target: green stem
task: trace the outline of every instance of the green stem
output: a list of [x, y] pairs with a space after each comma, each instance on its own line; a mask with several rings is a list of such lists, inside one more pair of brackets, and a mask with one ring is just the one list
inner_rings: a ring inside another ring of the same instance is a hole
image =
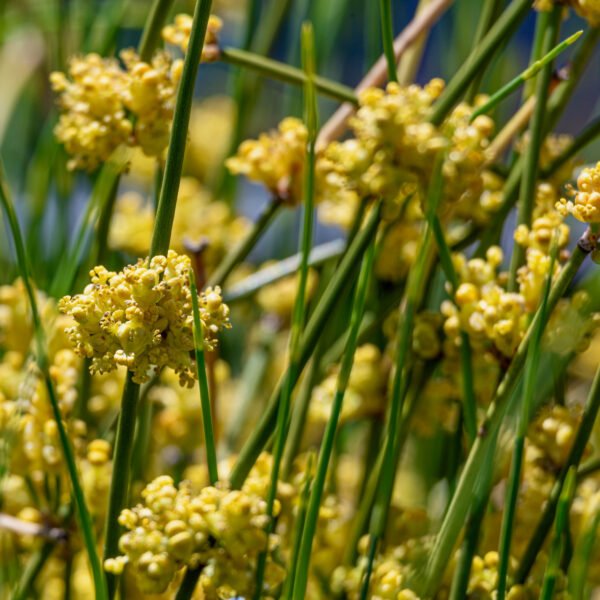
[[148, 15], [138, 47], [138, 53], [142, 61], [146, 62], [150, 61], [155, 50], [161, 42], [161, 33], [174, 0], [154, 0]]
[[386, 60], [388, 79], [391, 82], [398, 82], [397, 74], [396, 59], [394, 51], [394, 41], [393, 22], [391, 0], [380, 0], [381, 33], [384, 53]]
[[226, 281], [232, 272], [248, 255], [267, 228], [282, 205], [281, 201], [277, 198], [272, 198], [262, 210], [247, 236], [235, 247], [227, 254], [209, 278], [206, 287], [223, 286]]
[[[303, 192], [303, 219], [300, 244], [301, 258], [298, 288], [293, 310], [289, 343], [289, 371], [295, 376], [287, 378], [278, 408], [271, 478], [266, 500], [266, 514], [269, 518], [267, 529], [267, 538], [273, 533], [275, 524], [273, 513], [277, 492], [281, 463], [287, 437], [291, 399], [295, 381], [301, 371], [301, 336], [305, 325], [306, 309], [306, 292], [308, 276], [308, 262], [313, 240], [316, 145], [318, 121], [316, 95], [314, 83], [315, 64], [313, 28], [307, 21], [302, 28], [302, 51], [303, 65], [306, 76], [304, 96], [305, 122], [308, 134]], [[257, 568], [255, 596], [257, 600], [261, 597], [263, 589], [263, 581], [268, 549], [267, 547], [259, 556]]]
[[285, 582], [282, 597], [287, 599], [291, 597], [293, 587], [298, 566], [300, 549], [302, 538], [302, 534], [305, 522], [311, 487], [313, 479], [312, 473], [314, 458], [312, 451], [308, 456], [306, 470], [305, 482], [300, 495], [295, 522], [289, 572]]
[[[473, 378], [472, 355], [470, 341], [467, 333], [461, 330], [460, 339], [461, 378], [463, 397], [463, 408], [465, 428], [471, 445], [475, 441], [477, 426], [477, 406]], [[431, 211], [428, 211], [427, 218], [436, 242], [442, 268], [451, 287], [454, 296], [459, 284], [459, 279], [454, 267], [450, 249], [446, 241], [440, 221], [437, 215]]]
[[[313, 352], [316, 343], [322, 332], [323, 327], [337, 301], [342, 290], [355, 275], [355, 268], [363, 253], [375, 234], [380, 217], [380, 210], [378, 206], [369, 216], [364, 227], [358, 234], [343, 258], [310, 318], [302, 339], [299, 366], [301, 371]], [[241, 450], [230, 475], [231, 486], [235, 489], [241, 486], [255, 461], [267, 443], [274, 428], [282, 389], [289, 377], [295, 383], [300, 373], [292, 373], [289, 368], [281, 378], [272, 395], [260, 421], [254, 429]]]
[[350, 325], [350, 329], [336, 384], [336, 391], [332, 404], [331, 413], [327, 423], [320, 449], [316, 473], [312, 489], [302, 538], [296, 575], [293, 585], [292, 600], [304, 600], [306, 593], [313, 540], [317, 525], [322, 496], [344, 398], [353, 365], [358, 339], [359, 330], [364, 311], [373, 263], [375, 244], [373, 240], [370, 245], [363, 259], [353, 303]]
[[573, 465], [568, 471], [562, 487], [556, 511], [555, 528], [555, 533], [550, 546], [550, 551], [539, 600], [552, 600], [557, 579], [561, 571], [561, 558], [565, 550], [566, 541], [568, 533], [569, 521], [569, 512], [576, 486], [576, 470]]
[[507, 97], [516, 90], [524, 83], [534, 78], [543, 67], [549, 64], [559, 55], [571, 45], [584, 33], [582, 29], [557, 45], [540, 59], [534, 62], [520, 74], [502, 87], [491, 96], [485, 103], [474, 110], [470, 118], [471, 123], [477, 116], [490, 112], [497, 106]]
[[471, 510], [465, 528], [465, 534], [452, 581], [449, 600], [463, 600], [468, 597], [467, 591], [473, 560], [477, 551], [482, 523], [486, 514], [494, 470], [494, 460], [496, 445], [496, 439], [489, 447], [480, 476], [480, 481], [474, 494]]
[[[105, 535], [103, 561], [118, 555], [118, 546], [121, 530], [118, 519], [128, 500], [134, 435], [140, 386], [133, 381], [131, 371], [127, 371], [121, 402], [121, 410], [118, 418], [116, 436], [114, 447], [112, 472], [108, 504], [104, 529]], [[113, 598], [116, 591], [117, 578], [111, 574], [106, 574], [108, 584], [109, 598]]]
[[[525, 151], [518, 206], [517, 224], [530, 226], [535, 201], [538, 173], [539, 156], [544, 137], [544, 122], [546, 115], [546, 109], [552, 75], [552, 61], [543, 67], [537, 80], [535, 89], [536, 103], [529, 131], [529, 138], [527, 147]], [[540, 26], [543, 32], [543, 38], [541, 52], [546, 55], [553, 46], [558, 35], [562, 10], [561, 6], [556, 5], [551, 13], [541, 12], [537, 16], [541, 21]], [[515, 291], [517, 283], [517, 271], [524, 259], [525, 253], [525, 247], [514, 243], [509, 272], [508, 291]]]
[[288, 480], [292, 471], [293, 463], [298, 453], [304, 431], [305, 424], [308, 413], [313, 388], [317, 380], [317, 377], [320, 371], [320, 366], [323, 350], [322, 338], [317, 345], [307, 373], [295, 400], [283, 459], [282, 472], [282, 480]]
[[483, 66], [491, 57], [504, 40], [508, 38], [528, 12], [531, 6], [530, 0], [513, 0], [509, 7], [504, 11], [480, 43], [472, 51], [468, 59], [456, 73], [434, 106], [429, 118], [430, 122], [436, 125], [440, 125], [456, 104]]
[[[470, 451], [449, 507], [446, 513], [428, 562], [425, 580], [423, 584], [425, 595], [433, 595], [437, 589], [461, 529], [471, 501], [471, 492], [493, 434], [497, 431], [502, 421], [506, 406], [523, 369], [532, 332], [541, 316], [538, 310], [498, 388], [484, 420], [479, 429], [479, 434]], [[580, 240], [567, 263], [563, 267], [551, 290], [548, 302], [547, 314], [551, 314], [575, 276], [584, 259], [593, 250], [593, 244], [585, 234]]]
[[532, 334], [532, 339], [528, 349], [525, 367], [523, 394], [517, 422], [517, 429], [505, 503], [502, 519], [498, 555], [499, 553], [497, 600], [504, 600], [507, 589], [507, 578], [510, 560], [510, 553], [518, 496], [521, 480], [522, 467], [527, 429], [536, 392], [536, 381], [539, 368], [543, 330], [543, 326], [547, 318], [547, 305], [549, 292], [556, 259], [556, 245], [554, 245], [551, 254], [551, 259], [540, 309], [540, 317]]
[[[432, 228], [427, 223], [422, 236], [419, 253], [415, 264], [410, 271], [406, 288], [406, 296], [400, 307], [398, 328], [395, 343], [395, 370], [387, 421], [382, 468], [379, 477], [378, 489], [369, 527], [371, 545], [377, 546], [384, 533], [396, 475], [398, 454], [396, 450], [397, 441], [400, 437], [398, 429], [406, 394], [409, 371], [408, 367], [415, 315], [421, 303], [425, 290], [429, 268], [433, 237]], [[443, 178], [442, 174], [443, 156], [437, 158], [429, 188], [425, 212], [431, 217], [436, 214], [443, 191]], [[370, 552], [368, 564], [362, 590], [368, 590], [374, 552]]]
[[192, 298], [194, 347], [202, 415], [209, 481], [212, 486], [219, 480], [218, 473], [214, 431], [212, 421], [210, 395], [205, 363], [203, 326], [200, 316], [197, 290], [193, 270], [190, 268], [189, 277]]
[[[503, 6], [502, 0], [488, 0], [482, 3], [481, 10], [474, 39], [473, 40], [473, 46], [478, 46], [489, 30]], [[470, 85], [466, 94], [465, 99], [468, 103], [472, 104], [474, 99], [479, 91], [480, 85], [486, 69], [482, 69], [475, 77]]]
[[150, 256], [163, 255], [167, 253], [169, 246], [183, 164], [188, 128], [196, 79], [212, 4], [212, 0], [197, 0], [194, 13], [188, 48], [185, 56], [180, 86], [177, 93], [171, 134], [157, 210], [156, 219], [150, 250]]
[[[306, 75], [301, 70], [269, 58], [236, 48], [226, 47], [221, 50], [219, 59], [229, 64], [245, 67], [253, 70], [265, 76], [288, 83], [300, 86], [306, 84]], [[333, 99], [344, 102], [349, 102], [355, 105], [359, 102], [353, 89], [315, 74], [314, 81], [315, 87], [318, 92]]]
[[579, 537], [574, 553], [573, 560], [569, 569], [568, 578], [569, 592], [571, 593], [573, 600], [584, 600], [588, 569], [590, 564], [600, 522], [600, 512], [598, 512], [589, 517], [590, 523]]
[[591, 387], [574, 441], [566, 461], [550, 495], [544, 506], [542, 515], [524, 552], [515, 576], [515, 582], [520, 583], [525, 581], [545, 540], [554, 518], [562, 487], [570, 467], [579, 465], [590, 436], [600, 408], [600, 369], [598, 369]]
[[76, 505], [81, 532], [92, 570], [95, 590], [97, 600], [103, 600], [107, 598], [106, 584], [96, 549], [96, 541], [91, 516], [88, 510], [79, 478], [75, 457], [63, 420], [54, 384], [50, 375], [45, 333], [37, 304], [37, 300], [31, 277], [31, 272], [23, 238], [14, 207], [6, 182], [3, 165], [0, 160], [0, 200], [13, 240], [19, 269], [30, 305], [32, 319], [36, 344], [36, 361], [44, 381], [52, 411], [58, 430], [59, 438], [72, 488], [73, 498]]

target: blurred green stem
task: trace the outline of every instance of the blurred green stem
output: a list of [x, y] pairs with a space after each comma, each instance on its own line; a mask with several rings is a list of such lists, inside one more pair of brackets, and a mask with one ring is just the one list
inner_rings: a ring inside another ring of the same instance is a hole
[[[506, 405], [522, 372], [532, 333], [541, 315], [538, 310], [496, 392], [495, 397], [488, 409], [485, 419], [479, 429], [479, 434], [470, 451], [451, 502], [445, 516], [429, 559], [426, 576], [422, 584], [424, 595], [433, 595], [438, 588], [442, 574], [447, 565], [469, 508], [471, 491], [484, 459], [485, 454], [490, 443], [490, 439], [500, 426]], [[569, 260], [563, 267], [550, 292], [547, 315], [551, 313], [573, 280], [585, 258], [593, 250], [595, 242], [587, 232], [579, 241]]]
[[296, 577], [293, 583], [293, 600], [304, 600], [307, 588], [312, 547], [326, 478], [345, 393], [351, 373], [358, 340], [359, 329], [364, 311], [369, 283], [374, 259], [375, 241], [373, 240], [367, 250], [363, 259], [353, 303], [349, 334], [337, 379], [335, 396], [332, 404], [331, 413], [326, 426], [319, 454], [316, 474], [312, 487], [302, 538], [299, 554], [299, 563], [296, 569]]
[[[548, 62], [543, 67], [537, 78], [535, 91], [536, 103], [529, 131], [529, 139], [525, 150], [518, 205], [517, 225], [523, 225], [530, 226], [535, 202], [539, 164], [539, 156], [543, 143], [545, 130], [544, 123], [553, 69], [552, 62]], [[538, 16], [543, 37], [541, 49], [541, 54], [546, 55], [550, 53], [557, 39], [563, 7], [556, 5], [551, 12], [539, 12]], [[525, 254], [525, 248], [519, 244], [514, 244], [509, 273], [508, 291], [515, 291], [517, 284], [517, 271], [523, 262]]]
[[72, 489], [73, 499], [76, 505], [83, 542], [87, 552], [92, 572], [97, 600], [105, 600], [107, 596], [106, 584], [96, 549], [96, 540], [92, 521], [79, 478], [75, 456], [64, 422], [54, 384], [50, 374], [45, 332], [37, 304], [37, 299], [31, 278], [31, 272], [22, 234], [7, 184], [3, 165], [0, 160], [0, 200], [13, 240], [19, 270], [30, 306], [36, 350], [36, 362], [47, 392], [53, 415], [57, 427], [59, 440], [63, 453]]
[[[263, 56], [237, 48], [225, 47], [220, 51], [220, 58], [223, 62], [248, 68], [268, 77], [297, 85], [304, 85], [306, 77], [302, 70]], [[314, 82], [317, 91], [338, 101], [349, 102], [356, 105], [358, 101], [353, 89], [315, 74]]]

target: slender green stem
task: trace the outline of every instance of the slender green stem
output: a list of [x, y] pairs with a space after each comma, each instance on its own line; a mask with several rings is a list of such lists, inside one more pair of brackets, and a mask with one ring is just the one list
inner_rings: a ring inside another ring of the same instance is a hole
[[491, 488], [493, 481], [496, 440], [494, 440], [488, 450], [483, 467], [480, 474], [480, 481], [476, 487], [469, 516], [465, 528], [465, 534], [452, 581], [449, 600], [464, 600], [467, 596], [467, 591], [473, 560], [477, 552], [482, 523], [486, 514]]
[[[382, 469], [379, 478], [377, 494], [371, 517], [369, 532], [371, 544], [376, 546], [383, 536], [395, 480], [397, 461], [396, 443], [399, 438], [398, 430], [407, 388], [409, 358], [415, 314], [420, 304], [424, 294], [433, 239], [432, 228], [427, 224], [423, 233], [417, 260], [409, 275], [406, 290], [406, 297], [400, 306], [398, 330], [396, 338], [395, 371], [387, 420]], [[438, 156], [428, 191], [426, 211], [430, 216], [436, 214], [443, 191], [443, 178], [442, 174], [443, 156]], [[362, 590], [368, 590], [372, 564], [368, 564]], [[369, 552], [369, 562], [374, 558], [374, 552]]]
[[[233, 73], [233, 97], [234, 111], [232, 131], [229, 139], [228, 156], [234, 154], [243, 138], [245, 129], [255, 103], [255, 95], [258, 90], [254, 77], [242, 68]], [[246, 4], [244, 23], [244, 31], [242, 43], [242, 49], [250, 52], [253, 39], [257, 32], [260, 14], [260, 3], [256, 0], [249, 0]], [[223, 164], [218, 197], [224, 196], [231, 203], [235, 194], [237, 178], [230, 173]]]
[[316, 529], [323, 491], [344, 398], [354, 360], [360, 326], [364, 312], [374, 257], [375, 244], [373, 240], [364, 256], [353, 303], [350, 324], [350, 329], [337, 379], [336, 390], [332, 404], [331, 413], [325, 429], [318, 460], [317, 469], [312, 489], [302, 538], [295, 579], [293, 583], [293, 600], [304, 600], [306, 593], [313, 540]]
[[[440, 580], [464, 522], [470, 503], [472, 489], [491, 439], [501, 424], [507, 404], [523, 369], [532, 332], [541, 315], [538, 310], [498, 388], [479, 431], [478, 437], [471, 449], [457, 485], [456, 490], [445, 516], [428, 561], [426, 576], [423, 585], [425, 595], [433, 595], [439, 586]], [[559, 300], [573, 280], [583, 261], [593, 248], [594, 244], [587, 234], [580, 239], [569, 260], [564, 266], [552, 287], [548, 301], [547, 314], [551, 314]]]
[[589, 516], [583, 532], [579, 537], [574, 553], [573, 559], [569, 569], [568, 580], [569, 592], [571, 593], [573, 600], [584, 600], [587, 577], [587, 573], [592, 559], [592, 555], [600, 522], [600, 511], [594, 514]]
[[321, 338], [316, 348], [307, 373], [306, 374], [301, 387], [294, 401], [294, 405], [283, 459], [282, 472], [282, 480], [288, 480], [292, 470], [294, 460], [298, 454], [298, 450], [300, 446], [308, 412], [313, 388], [316, 383], [318, 375], [320, 371], [320, 364], [323, 352], [323, 338]]
[[159, 45], [161, 41], [161, 32], [173, 4], [173, 0], [154, 0], [150, 9], [138, 47], [138, 52], [142, 61], [149, 62], [155, 50]]
[[[535, 93], [536, 103], [529, 131], [529, 140], [525, 152], [519, 196], [517, 221], [518, 225], [530, 225], [535, 201], [537, 181], [539, 169], [539, 156], [544, 136], [544, 122], [546, 115], [546, 108], [552, 74], [552, 62], [550, 61], [543, 66], [537, 80]], [[558, 35], [562, 10], [561, 6], [556, 5], [551, 13], [541, 12], [537, 15], [543, 32], [543, 38], [541, 52], [546, 55], [553, 46]], [[508, 291], [515, 291], [517, 283], [517, 271], [523, 261], [525, 253], [524, 247], [515, 243], [511, 259], [508, 286]]]
[[536, 381], [539, 367], [543, 326], [547, 318], [547, 306], [550, 287], [556, 259], [557, 247], [555, 243], [552, 250], [550, 262], [540, 309], [540, 317], [533, 332], [526, 359], [522, 400], [517, 422], [517, 428], [505, 503], [502, 519], [498, 555], [499, 553], [497, 600], [504, 600], [507, 589], [507, 578], [510, 559], [510, 552], [519, 490], [520, 486], [526, 435], [536, 391]]
[[[303, 204], [304, 212], [300, 244], [301, 258], [298, 288], [293, 310], [289, 343], [289, 371], [295, 375], [300, 373], [301, 336], [305, 325], [306, 291], [308, 276], [308, 262], [313, 240], [315, 176], [315, 163], [316, 157], [315, 148], [318, 123], [316, 95], [314, 83], [315, 64], [313, 31], [311, 23], [304, 23], [302, 29], [302, 55], [306, 81], [304, 92], [305, 122], [308, 134], [303, 193]], [[273, 517], [273, 510], [277, 492], [281, 462], [286, 442], [291, 399], [295, 381], [289, 376], [283, 389], [278, 409], [270, 484], [266, 500], [266, 514], [269, 518], [267, 532], [268, 536], [274, 531], [275, 521]], [[257, 568], [255, 598], [259, 599], [262, 594], [264, 573], [268, 548], [259, 555]]]
[[[259, 270], [225, 290], [224, 295], [224, 301], [230, 304], [237, 301], [248, 298], [264, 287], [269, 285], [297, 272], [301, 259], [301, 254], [296, 254]], [[338, 239], [313, 247], [309, 257], [309, 266], [316, 267], [334, 259], [341, 257], [346, 247], [344, 240]]]
[[429, 118], [430, 122], [436, 125], [440, 124], [458, 102], [463, 94], [484, 65], [494, 53], [502, 42], [509, 37], [527, 13], [531, 6], [530, 0], [513, 0], [510, 5], [501, 15], [480, 43], [472, 51], [468, 59], [456, 73], [434, 106]]
[[299, 499], [297, 514], [295, 522], [289, 572], [285, 582], [282, 597], [286, 599], [291, 597], [293, 587], [299, 560], [299, 555], [307, 510], [313, 478], [312, 474], [314, 458], [314, 454], [312, 451], [308, 456], [307, 460], [305, 481]]
[[[477, 409], [473, 378], [472, 355], [470, 341], [467, 332], [461, 331], [460, 338], [460, 352], [462, 383], [464, 424], [471, 445], [475, 440], [477, 427]], [[445, 238], [442, 226], [438, 217], [434, 212], [428, 211], [427, 218], [437, 245], [441, 265], [454, 295], [460, 283], [452, 261], [451, 252]]]
[[191, 291], [194, 328], [194, 340], [197, 375], [198, 379], [202, 416], [209, 482], [212, 486], [219, 480], [218, 473], [214, 431], [213, 430], [211, 410], [211, 404], [209, 394], [209, 388], [206, 370], [204, 351], [203, 326], [200, 316], [197, 290], [193, 270], [190, 269], [189, 276]]
[[[118, 546], [121, 530], [118, 520], [121, 512], [125, 507], [128, 499], [134, 435], [140, 386], [132, 380], [132, 373], [128, 370], [123, 390], [114, 446], [113, 465], [108, 504], [104, 529], [105, 535], [103, 561], [118, 555]], [[113, 598], [116, 591], [117, 578], [111, 574], [106, 574], [108, 584], [109, 598]]]
[[277, 198], [272, 198], [262, 210], [247, 236], [227, 254], [209, 278], [206, 286], [223, 286], [226, 281], [232, 272], [248, 255], [274, 218], [282, 205], [281, 201]]
[[[300, 371], [306, 365], [322, 332], [323, 327], [344, 288], [353, 278], [356, 274], [356, 266], [366, 248], [375, 234], [380, 218], [380, 207], [376, 207], [369, 216], [365, 225], [352, 243], [311, 315], [302, 339], [299, 365]], [[230, 481], [233, 488], [239, 488], [242, 484], [259, 454], [267, 443], [274, 428], [280, 399], [281, 391], [289, 378], [295, 383], [300, 373], [292, 373], [289, 368], [284, 374], [273, 392], [260, 421], [254, 429], [241, 450], [230, 475]]]
[[389, 82], [394, 82], [398, 81], [397, 72], [396, 60], [394, 50], [394, 39], [393, 22], [391, 0], [380, 0], [379, 4], [380, 6], [381, 30], [384, 54], [386, 59], [388, 78]]
[[11, 196], [6, 183], [3, 165], [0, 161], [0, 200], [13, 240], [19, 269], [30, 305], [31, 314], [36, 344], [36, 361], [44, 381], [52, 411], [58, 430], [59, 438], [72, 488], [73, 498], [76, 505], [81, 532], [92, 570], [96, 595], [97, 600], [103, 600], [107, 598], [106, 584], [96, 549], [96, 543], [92, 520], [85, 501], [85, 497], [80, 482], [74, 453], [65, 426], [59, 405], [54, 383], [50, 375], [45, 333], [38, 308], [36, 295], [31, 278], [30, 266], [21, 230], [19, 225]]
[[189, 122], [196, 79], [212, 4], [212, 0], [197, 0], [194, 12], [188, 48], [185, 57], [180, 86], [177, 93], [171, 134], [157, 210], [155, 226], [151, 243], [150, 256], [164, 254], [168, 251], [182, 170]]
[[570, 452], [552, 491], [544, 507], [541, 517], [523, 554], [514, 579], [518, 583], [525, 581], [544, 542], [553, 521], [559, 499], [561, 489], [570, 467], [577, 466], [580, 462], [589, 439], [600, 408], [600, 370], [598, 368], [584, 408], [579, 427]]
[[568, 471], [564, 480], [556, 510], [555, 529], [555, 533], [550, 545], [550, 551], [547, 565], [543, 580], [541, 592], [539, 596], [540, 600], [552, 600], [557, 579], [561, 571], [561, 558], [565, 549], [567, 535], [569, 524], [569, 512], [576, 486], [576, 470], [575, 466], [571, 466]]
[[507, 97], [515, 91], [524, 83], [529, 80], [534, 78], [543, 67], [551, 62], [577, 40], [583, 34], [583, 30], [580, 30], [553, 48], [541, 58], [532, 63], [529, 67], [498, 90], [482, 105], [477, 108], [472, 114], [470, 118], [471, 122], [478, 116], [489, 112], [497, 106]]
[[[236, 48], [226, 47], [221, 50], [220, 58], [223, 62], [252, 69], [261, 74], [285, 82], [300, 86], [306, 83], [306, 75], [301, 70], [275, 60]], [[359, 102], [353, 89], [315, 74], [314, 81], [315, 87], [318, 92], [339, 101], [355, 104]]]
[[[477, 46], [483, 40], [503, 6], [502, 0], [488, 0], [482, 3], [481, 10], [474, 39], [473, 40], [473, 46]], [[467, 102], [472, 104], [475, 97], [479, 91], [481, 82], [486, 70], [482, 68], [473, 80], [468, 89], [465, 98]]]

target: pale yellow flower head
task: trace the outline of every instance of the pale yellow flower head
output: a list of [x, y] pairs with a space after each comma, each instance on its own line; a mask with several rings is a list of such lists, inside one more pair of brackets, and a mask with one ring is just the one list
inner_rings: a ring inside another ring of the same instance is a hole
[[577, 189], [574, 194], [573, 200], [567, 200], [562, 198], [555, 208], [564, 215], [571, 214], [580, 221], [590, 223], [596, 223], [600, 222], [600, 161], [594, 167], [586, 168], [582, 170], [577, 180]]
[[[90, 272], [92, 281], [80, 295], [66, 296], [60, 301], [59, 308], [77, 321], [67, 332], [77, 352], [92, 359], [92, 372], [109, 372], [123, 364], [132, 372], [134, 382], [142, 383], [150, 378], [153, 372], [167, 366], [179, 374], [182, 385], [192, 385], [195, 374], [191, 353], [194, 347], [192, 306], [189, 280], [190, 258], [170, 250], [167, 256], [156, 256], [151, 259], [142, 259], [118, 273], [108, 271], [101, 265]], [[222, 301], [219, 288], [209, 289], [200, 295], [200, 311], [206, 348], [213, 349], [217, 343], [216, 336], [220, 330], [229, 326], [229, 309]]]
[[93, 54], [72, 58], [69, 63], [68, 73], [54, 72], [50, 77], [53, 89], [59, 94], [58, 101], [61, 114], [54, 133], [71, 157], [68, 163], [69, 169], [83, 169], [92, 171], [109, 158], [119, 145], [139, 146], [147, 156], [160, 156], [168, 143], [177, 86], [181, 72], [182, 60], [173, 61], [166, 53], [156, 53], [150, 63], [143, 62], [133, 50], [123, 50], [121, 55], [125, 68], [116, 59], [106, 58]]
[[263, 184], [276, 197], [289, 204], [297, 204], [301, 202], [304, 163], [308, 136], [307, 130], [302, 121], [293, 117], [287, 117], [281, 122], [276, 130], [265, 134], [261, 134], [257, 140], [246, 140], [240, 145], [237, 154], [227, 160], [226, 165], [231, 173], [244, 175], [249, 179]]
[[205, 487], [197, 495], [193, 493], [189, 482], [185, 481], [176, 486], [170, 476], [160, 476], [146, 486], [142, 493], [142, 503], [121, 513], [119, 523], [127, 530], [118, 543], [123, 555], [105, 562], [105, 570], [120, 574], [126, 565], [132, 570], [138, 587], [144, 593], [163, 593], [180, 570], [187, 566], [207, 565], [201, 580], [204, 590], [227, 585], [237, 595], [252, 596], [255, 564], [259, 554], [267, 548], [267, 535], [265, 528], [268, 522], [266, 503], [261, 497], [242, 490], [229, 490], [224, 487]]
[[114, 150], [121, 144], [128, 143], [132, 132], [132, 125], [127, 117], [122, 96], [128, 84], [128, 78], [116, 59], [105, 59], [95, 53], [84, 56], [73, 57], [69, 62], [68, 75], [61, 72], [54, 72], [49, 76], [53, 90], [59, 94], [58, 103], [61, 114], [54, 131], [58, 141], [64, 145], [66, 151], [71, 157], [68, 163], [70, 169], [80, 168], [91, 171], [97, 168], [101, 162], [106, 161]]

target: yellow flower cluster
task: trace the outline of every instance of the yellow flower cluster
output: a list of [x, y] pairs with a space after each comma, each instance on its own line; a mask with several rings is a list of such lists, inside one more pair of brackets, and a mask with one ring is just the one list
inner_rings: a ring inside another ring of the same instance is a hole
[[[344, 398], [340, 420], [343, 422], [379, 413], [383, 409], [387, 379], [387, 371], [382, 360], [382, 355], [379, 349], [370, 343], [357, 348], [354, 357], [354, 361]], [[339, 365], [336, 365], [322, 382], [313, 389], [309, 410], [309, 420], [314, 423], [326, 423], [329, 419], [336, 390]]]
[[[150, 63], [142, 62], [132, 49], [121, 52], [125, 70], [116, 59], [106, 59], [94, 54], [71, 58], [68, 73], [53, 72], [50, 77], [53, 89], [59, 94], [58, 102], [61, 114], [55, 129], [55, 135], [71, 157], [68, 164], [70, 169], [80, 168], [92, 171], [109, 158], [115, 149], [121, 145], [140, 146], [144, 153], [151, 156], [160, 156], [168, 143], [176, 90], [181, 71], [182, 61], [172, 61], [167, 54], [157, 53]], [[130, 116], [135, 117], [135, 125], [130, 121]]]
[[[175, 16], [174, 23], [166, 26], [162, 29], [162, 37], [168, 43], [177, 46], [185, 53], [188, 47], [191, 33], [193, 18], [188, 14], [181, 13]], [[208, 21], [204, 43], [201, 58], [201, 62], [212, 62], [218, 59], [219, 55], [218, 39], [218, 35], [222, 27], [222, 20], [214, 15], [210, 15]]]
[[287, 204], [294, 205], [299, 204], [302, 199], [302, 192], [303, 172], [308, 136], [306, 128], [300, 120], [293, 117], [287, 117], [279, 125], [277, 130], [259, 136], [258, 140], [245, 140], [240, 146], [236, 154], [226, 160], [226, 165], [230, 172], [236, 175], [242, 174], [251, 180], [262, 183], [273, 195]]
[[[185, 177], [181, 180], [171, 236], [171, 247], [178, 253], [186, 252], [185, 243], [206, 244], [202, 252], [203, 266], [209, 274], [214, 269], [229, 249], [235, 246], [245, 235], [249, 227], [249, 221], [243, 217], [235, 217], [226, 202], [213, 200], [209, 192], [195, 178]], [[109, 235], [109, 243], [112, 248], [138, 256], [148, 254], [155, 218], [155, 208], [136, 192], [126, 192], [117, 201]]]
[[[66, 330], [78, 354], [92, 359], [91, 372], [109, 372], [124, 364], [133, 374], [133, 381], [141, 383], [148, 380], [152, 373], [165, 367], [172, 368], [179, 376], [182, 384], [192, 386], [195, 374], [191, 353], [193, 349], [193, 321], [189, 280], [190, 259], [171, 250], [167, 256], [156, 256], [151, 259], [142, 259], [117, 274], [99, 265], [90, 272], [92, 281], [80, 295], [63, 297], [58, 307], [75, 319], [75, 325]], [[209, 289], [200, 295], [200, 314], [203, 324], [204, 342], [207, 349], [213, 349], [217, 342], [216, 336], [220, 330], [229, 326], [229, 310], [222, 300], [219, 288]]]
[[[216, 487], [206, 487], [197, 495], [193, 495], [189, 482], [184, 481], [177, 488], [169, 476], [160, 476], [145, 487], [142, 493], [143, 503], [122, 512], [118, 522], [127, 530], [120, 540], [119, 546], [123, 555], [105, 562], [105, 570], [119, 574], [127, 564], [134, 572], [139, 589], [145, 593], [160, 593], [165, 591], [182, 567], [204, 566], [201, 583], [207, 598], [221, 598], [223, 590], [232, 589], [238, 595], [247, 596], [252, 594], [254, 565], [259, 554], [267, 549], [267, 535], [264, 530], [268, 520], [265, 501], [261, 497], [242, 491], [232, 491]], [[282, 579], [277, 565], [271, 564], [268, 569], [267, 586], [280, 584]]]
[[556, 207], [563, 215], [572, 214], [580, 221], [590, 223], [596, 223], [600, 222], [600, 161], [594, 167], [586, 168], [582, 170], [577, 180], [577, 190], [572, 201], [562, 198]]
[[454, 255], [453, 259], [460, 283], [454, 297], [454, 302], [444, 301], [441, 308], [443, 314], [446, 318], [444, 325], [444, 331], [449, 338], [455, 338], [461, 329], [466, 331], [475, 349], [485, 349], [489, 344], [498, 352], [507, 357], [512, 356], [521, 340], [527, 325], [527, 316], [524, 297], [520, 294], [506, 291], [498, 281], [497, 269], [503, 260], [502, 250], [494, 245], [487, 252], [485, 260], [477, 258], [468, 260], [462, 255]]

